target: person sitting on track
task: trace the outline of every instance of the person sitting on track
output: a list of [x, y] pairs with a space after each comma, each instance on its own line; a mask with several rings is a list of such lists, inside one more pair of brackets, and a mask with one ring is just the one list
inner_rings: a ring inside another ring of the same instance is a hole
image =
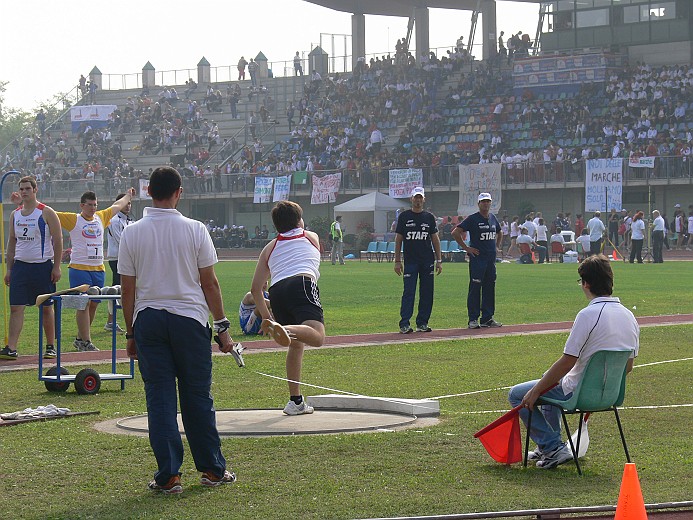
[[[247, 292], [241, 301], [239, 308], [239, 321], [242, 332], [246, 335], [259, 335], [263, 334], [261, 327], [262, 318], [255, 302], [255, 300], [251, 292]], [[263, 297], [267, 306], [270, 307], [269, 299], [269, 295], [267, 292], [267, 282], [263, 287]]]

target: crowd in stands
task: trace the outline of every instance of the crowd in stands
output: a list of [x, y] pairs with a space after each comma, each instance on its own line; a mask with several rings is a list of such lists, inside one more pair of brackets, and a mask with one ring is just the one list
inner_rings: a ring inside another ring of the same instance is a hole
[[[432, 53], [413, 58], [403, 39], [398, 41], [395, 54], [359, 61], [352, 75], [336, 74], [323, 78], [317, 73], [301, 77], [305, 85], [302, 97], [288, 107], [285, 115], [291, 129], [287, 140], [266, 150], [260, 130], [272, 122], [277, 106], [268, 88], [255, 84], [249, 91], [249, 97], [258, 96], [259, 111], [249, 111], [247, 119], [251, 142], [241, 148], [233, 136], [222, 136], [213, 115], [228, 106], [235, 119], [242, 91], [238, 83], [228, 85], [225, 98], [220, 89], [208, 84], [203, 99], [191, 99], [199, 86], [191, 79], [187, 81], [182, 100], [174, 87], [165, 87], [154, 95], [147, 88], [116, 109], [108, 128], [93, 128], [85, 123], [79, 130], [78, 143], [63, 130], [46, 130], [37, 114], [38, 133], [12, 143], [4, 158], [3, 168], [16, 167], [35, 173], [47, 187], [54, 180], [102, 179], [110, 192], [123, 189], [143, 174], [131, 166], [123, 156], [124, 145], [142, 155], [169, 155], [184, 147], [184, 171], [194, 192], [210, 192], [225, 188], [249, 189], [247, 177], [297, 171], [342, 170], [344, 187], [387, 186], [387, 170], [394, 167], [427, 167], [435, 184], [451, 182], [448, 172], [457, 164], [494, 162], [503, 163], [507, 182], [552, 179], [582, 180], [585, 159], [634, 156], [661, 157], [653, 170], [633, 172], [642, 175], [691, 176], [690, 157], [693, 140], [693, 69], [692, 65], [653, 67], [640, 63], [612, 75], [605, 84], [583, 83], [577, 91], [548, 96], [528, 90], [521, 95], [513, 96], [510, 72], [493, 61], [473, 62], [460, 40], [441, 58]], [[519, 33], [506, 40], [514, 52], [499, 43], [499, 48], [515, 58], [528, 54], [529, 40]], [[482, 128], [473, 127], [471, 115], [460, 125], [458, 115], [462, 107], [471, 108]], [[232, 157], [223, 168], [206, 163], [219, 148], [226, 150], [220, 160]], [[223, 174], [240, 174], [231, 187], [220, 182]], [[142, 134], [138, 142], [125, 142], [133, 131]], [[81, 162], [80, 151], [87, 157]]]

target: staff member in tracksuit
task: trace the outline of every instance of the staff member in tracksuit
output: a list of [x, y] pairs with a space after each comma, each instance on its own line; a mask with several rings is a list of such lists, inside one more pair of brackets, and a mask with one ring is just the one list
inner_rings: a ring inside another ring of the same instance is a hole
[[[419, 279], [419, 304], [416, 318], [417, 332], [431, 332], [428, 324], [432, 310], [434, 291], [434, 261], [436, 274], [442, 273], [442, 265], [440, 241], [434, 215], [423, 209], [425, 200], [425, 195], [423, 187], [415, 187], [410, 195], [412, 208], [401, 213], [398, 218], [395, 239], [395, 274], [403, 275], [404, 287], [400, 311], [400, 333], [405, 334], [414, 332], [409, 323], [413, 313], [417, 281]], [[404, 256], [404, 268], [400, 257], [402, 249]]]
[[[479, 211], [469, 216], [454, 229], [452, 235], [459, 245], [469, 255], [469, 272], [470, 278], [467, 302], [469, 320], [468, 325], [470, 329], [477, 329], [483, 327], [500, 327], [502, 324], [494, 320], [495, 307], [496, 255], [502, 244], [502, 233], [500, 224], [495, 216], [490, 211], [492, 201], [490, 193], [479, 193], [478, 200]], [[469, 233], [469, 246], [464, 241], [464, 232]]]

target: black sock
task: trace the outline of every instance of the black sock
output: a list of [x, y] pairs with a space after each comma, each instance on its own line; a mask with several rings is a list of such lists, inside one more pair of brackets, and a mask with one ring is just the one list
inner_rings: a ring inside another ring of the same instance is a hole
[[290, 396], [290, 400], [294, 402], [297, 406], [300, 406], [303, 401], [303, 396], [301, 395], [297, 395], [299, 396]]

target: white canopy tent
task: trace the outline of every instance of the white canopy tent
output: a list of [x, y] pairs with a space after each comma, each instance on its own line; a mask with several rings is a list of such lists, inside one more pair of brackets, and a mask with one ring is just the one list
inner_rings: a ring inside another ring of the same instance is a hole
[[388, 220], [388, 213], [392, 213], [394, 219], [394, 214], [398, 209], [402, 208], [406, 209], [409, 205], [407, 201], [394, 199], [377, 191], [372, 192], [335, 206], [334, 209], [334, 216], [342, 215], [342, 224], [347, 233], [356, 233], [358, 223], [365, 222], [372, 225], [376, 233], [385, 233], [389, 231], [390, 227], [390, 223]]

